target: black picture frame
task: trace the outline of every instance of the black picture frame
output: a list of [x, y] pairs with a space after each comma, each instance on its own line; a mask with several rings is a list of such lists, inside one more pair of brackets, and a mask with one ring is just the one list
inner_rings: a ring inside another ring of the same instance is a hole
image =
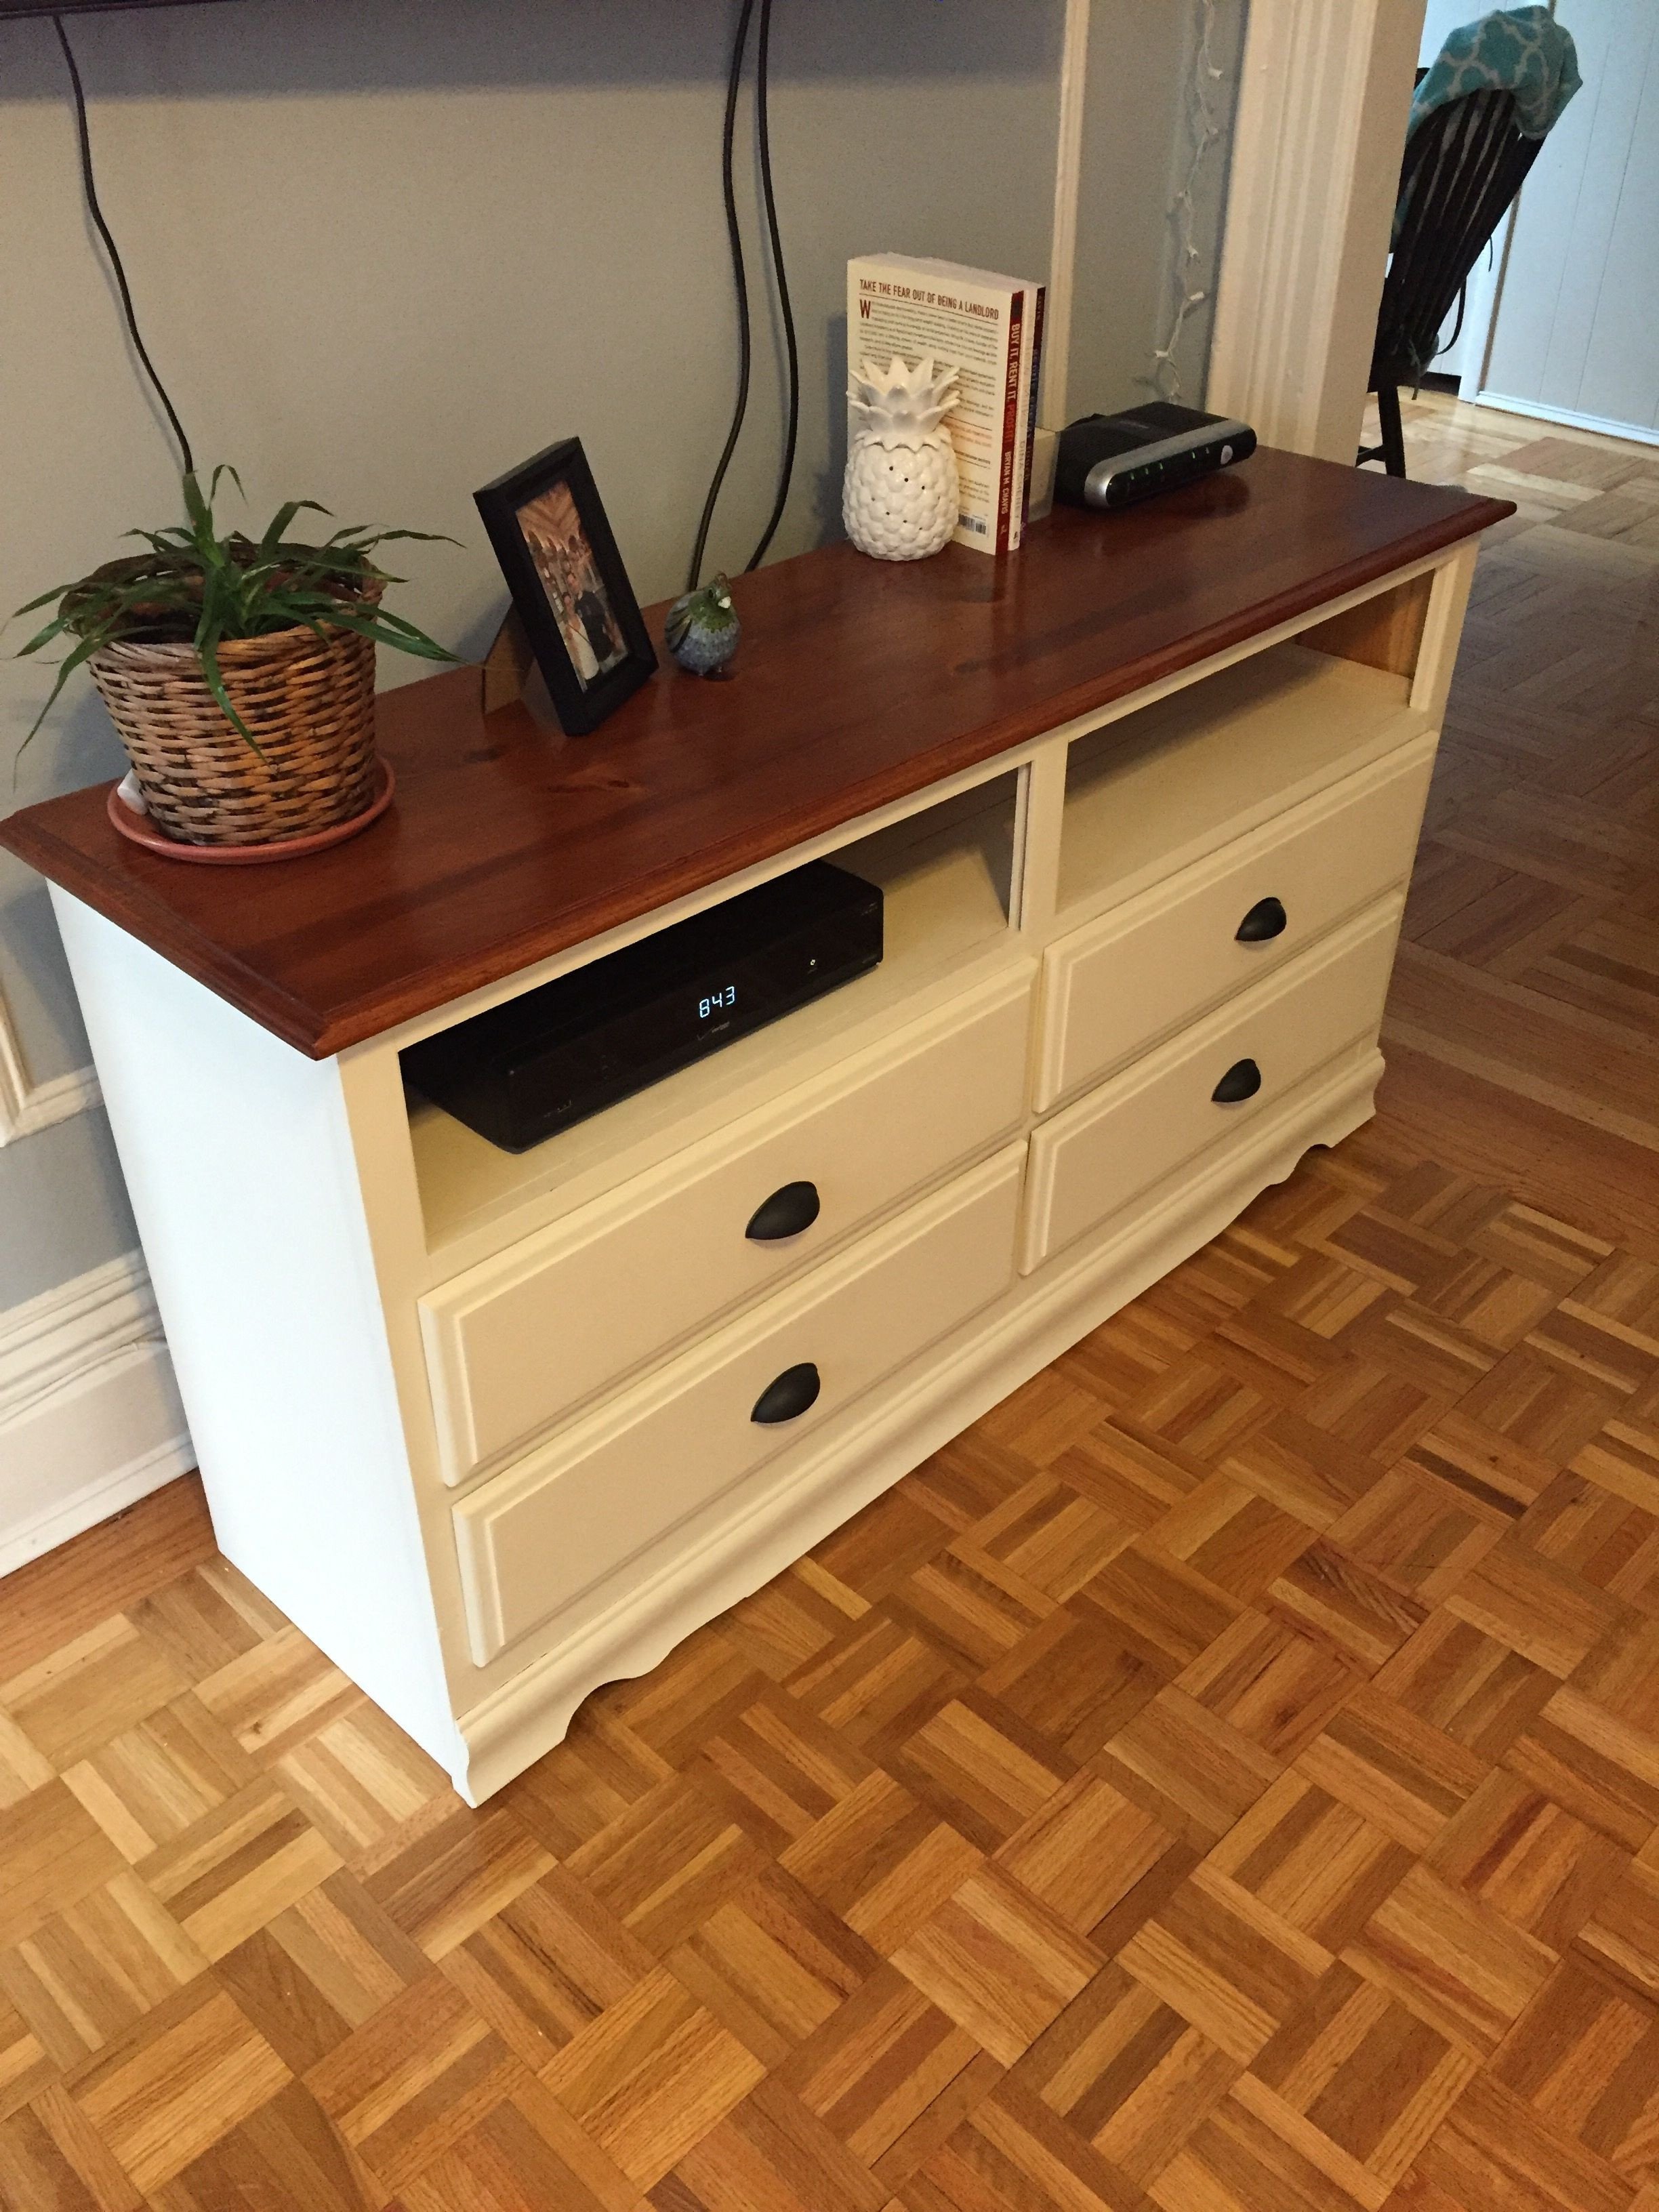
[[[562, 730], [569, 735], [585, 734], [596, 727], [654, 673], [658, 660], [579, 438], [562, 441], [478, 490], [474, 498]], [[606, 637], [615, 643], [614, 657], [603, 647]]]

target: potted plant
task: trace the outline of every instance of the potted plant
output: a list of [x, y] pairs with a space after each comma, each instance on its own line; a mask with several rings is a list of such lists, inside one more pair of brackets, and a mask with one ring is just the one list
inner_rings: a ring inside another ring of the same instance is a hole
[[73, 640], [31, 739], [74, 669], [87, 665], [131, 758], [143, 807], [167, 836], [191, 846], [253, 846], [309, 836], [368, 812], [384, 776], [374, 755], [374, 644], [445, 661], [455, 656], [380, 602], [390, 577], [372, 556], [389, 539], [433, 538], [434, 533], [342, 527], [319, 545], [293, 541], [286, 534], [301, 512], [328, 513], [312, 500], [286, 502], [258, 539], [219, 528], [213, 509], [222, 478], [235, 471], [219, 467], [204, 495], [193, 472], [183, 477], [184, 523], [131, 532], [148, 550], [113, 560], [27, 604], [21, 614], [56, 603], [53, 618], [20, 650], [33, 654], [60, 637]]

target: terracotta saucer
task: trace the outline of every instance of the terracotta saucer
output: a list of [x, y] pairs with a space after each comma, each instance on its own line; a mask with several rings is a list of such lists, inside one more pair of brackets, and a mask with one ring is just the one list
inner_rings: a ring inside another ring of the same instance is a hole
[[118, 796], [118, 787], [111, 787], [106, 801], [107, 816], [119, 836], [149, 852], [173, 860], [216, 866], [251, 866], [310, 855], [345, 842], [368, 828], [386, 811], [395, 791], [395, 778], [390, 763], [382, 758], [376, 761], [377, 787], [369, 806], [355, 817], [314, 833], [262, 844], [201, 846], [179, 841], [157, 830], [145, 816], [137, 813]]

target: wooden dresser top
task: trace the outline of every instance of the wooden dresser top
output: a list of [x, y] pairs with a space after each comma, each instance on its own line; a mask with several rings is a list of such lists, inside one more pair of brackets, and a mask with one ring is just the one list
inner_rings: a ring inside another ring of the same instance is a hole
[[732, 680], [705, 683], [668, 665], [593, 735], [566, 739], [515, 704], [483, 716], [478, 668], [463, 667], [381, 695], [380, 739], [398, 776], [394, 805], [358, 839], [303, 860], [230, 870], [180, 866], [121, 841], [106, 819], [106, 784], [56, 798], [0, 821], [0, 842], [304, 1053], [319, 1059], [500, 979], [1206, 658], [1490, 526], [1513, 510], [1506, 503], [1264, 449], [1246, 465], [1110, 518], [1062, 508], [1000, 561], [957, 547], [915, 565], [875, 562], [841, 543], [739, 579], [734, 594], [745, 630]]

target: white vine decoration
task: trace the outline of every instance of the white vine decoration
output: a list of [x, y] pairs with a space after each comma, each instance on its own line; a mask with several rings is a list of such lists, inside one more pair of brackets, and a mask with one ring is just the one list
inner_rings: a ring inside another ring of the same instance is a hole
[[1213, 88], [1223, 82], [1224, 72], [1214, 64], [1213, 41], [1217, 23], [1217, 0], [1200, 0], [1200, 35], [1191, 71], [1185, 89], [1185, 116], [1191, 139], [1191, 150], [1184, 179], [1167, 213], [1176, 227], [1178, 243], [1176, 285], [1179, 295], [1165, 342], [1153, 350], [1152, 374], [1146, 379], [1165, 401], [1180, 401], [1182, 383], [1175, 356], [1187, 320], [1208, 296], [1208, 285], [1195, 286], [1194, 280], [1201, 255], [1197, 236], [1196, 190], [1211, 148], [1224, 136], [1212, 100]]

